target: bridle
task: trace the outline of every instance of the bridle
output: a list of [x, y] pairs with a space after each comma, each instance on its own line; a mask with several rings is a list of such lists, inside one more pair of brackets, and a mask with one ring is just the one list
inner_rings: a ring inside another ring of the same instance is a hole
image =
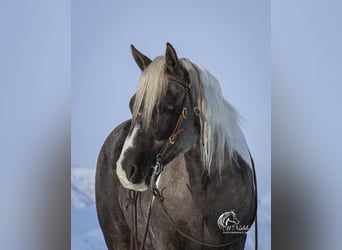
[[[184, 129], [182, 127], [183, 122], [191, 115], [196, 117], [200, 116], [201, 112], [198, 106], [194, 106], [194, 102], [192, 94], [192, 86], [190, 81], [188, 82], [174, 73], [168, 72], [168, 79], [173, 81], [179, 84], [185, 88], [186, 92], [183, 99], [182, 109], [179, 115], [176, 125], [168, 139], [159, 152], [156, 157], [155, 165], [152, 168], [153, 170], [150, 183], [150, 189], [153, 195], [150, 201], [147, 220], [143, 240], [140, 249], [143, 250], [145, 243], [149, 226], [152, 204], [154, 197], [160, 205], [176, 231], [184, 237], [201, 245], [211, 247], [224, 247], [233, 244], [245, 235], [244, 233], [226, 243], [220, 244], [210, 243], [196, 239], [179, 229], [177, 225], [165, 206], [164, 203], [163, 190], [159, 190], [156, 184], [157, 180], [164, 168], [164, 164], [163, 163], [166, 155], [181, 133]], [[136, 191], [130, 191], [130, 201], [128, 205], [132, 203], [132, 209], [131, 213], [132, 217], [132, 222], [130, 242], [130, 250], [138, 249], [137, 236], [137, 213], [136, 209], [137, 193]], [[256, 207], [255, 211], [254, 218], [248, 228], [255, 222], [255, 250], [259, 249], [258, 248], [257, 223], [257, 193], [255, 169], [252, 157], [252, 162], [255, 190]], [[192, 113], [189, 113], [188, 109], [185, 104], [187, 95], [189, 96]]]
[[[157, 190], [156, 183], [158, 177], [163, 170], [164, 166], [163, 162], [164, 162], [165, 157], [172, 145], [174, 145], [177, 139], [183, 130], [182, 125], [184, 121], [191, 115], [199, 117], [200, 113], [200, 110], [198, 106], [194, 106], [193, 103], [194, 103], [191, 89], [192, 87], [191, 83], [186, 81], [178, 76], [172, 73], [168, 73], [168, 79], [173, 81], [179, 84], [185, 88], [186, 92], [183, 99], [182, 105], [182, 109], [180, 113], [176, 124], [171, 134], [166, 142], [163, 146], [158, 154], [157, 153], [155, 164], [152, 168], [153, 170], [151, 178], [151, 183], [150, 187], [153, 194], [156, 194]], [[188, 109], [186, 106], [186, 98], [188, 94], [192, 110], [192, 113], [189, 113]]]

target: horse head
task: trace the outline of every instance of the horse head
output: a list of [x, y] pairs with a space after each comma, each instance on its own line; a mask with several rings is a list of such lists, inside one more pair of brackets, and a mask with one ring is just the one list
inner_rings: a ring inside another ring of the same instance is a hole
[[[132, 114], [132, 121], [130, 129], [125, 141], [119, 158], [116, 164], [116, 173], [121, 183], [125, 188], [137, 191], [145, 191], [150, 184], [152, 172], [152, 168], [156, 163], [156, 158], [163, 150], [162, 164], [165, 165], [179, 155], [185, 153], [195, 145], [198, 140], [200, 132], [198, 118], [193, 113], [194, 102], [193, 98], [194, 94], [191, 88], [191, 82], [189, 71], [182, 61], [188, 59], [178, 59], [175, 49], [167, 42], [165, 55], [155, 58], [153, 61], [141, 53], [132, 44], [131, 48], [134, 59], [142, 72], [137, 91], [130, 101], [130, 107]], [[181, 127], [179, 124], [181, 119]]]

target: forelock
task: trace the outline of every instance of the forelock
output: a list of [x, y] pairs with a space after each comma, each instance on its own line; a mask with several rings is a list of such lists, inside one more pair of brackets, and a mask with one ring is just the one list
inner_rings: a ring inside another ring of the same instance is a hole
[[142, 125], [145, 128], [151, 125], [153, 112], [156, 106], [162, 101], [166, 94], [168, 86], [168, 82], [166, 72], [166, 64], [164, 56], [160, 56], [153, 60], [149, 66], [143, 71], [141, 76], [136, 94], [135, 101], [133, 108], [133, 123], [135, 123], [138, 117], [141, 119]]

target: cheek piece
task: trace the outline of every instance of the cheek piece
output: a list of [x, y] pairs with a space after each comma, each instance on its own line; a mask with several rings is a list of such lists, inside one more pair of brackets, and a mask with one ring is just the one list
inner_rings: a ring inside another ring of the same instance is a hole
[[[167, 154], [174, 144], [179, 136], [184, 130], [182, 127], [184, 120], [186, 120], [189, 115], [198, 116], [200, 115], [200, 109], [196, 106], [193, 105], [193, 98], [191, 88], [191, 83], [186, 81], [179, 76], [174, 74], [168, 73], [168, 79], [173, 81], [179, 84], [185, 88], [187, 95], [184, 95], [182, 105], [183, 107], [180, 113], [175, 127], [173, 131], [169, 137], [167, 142], [163, 146], [158, 154], [157, 153], [155, 164], [152, 168], [153, 169], [150, 186], [152, 193], [158, 198], [162, 197], [156, 185], [156, 180], [163, 170], [164, 166], [163, 162], [165, 162], [165, 158]], [[190, 115], [188, 109], [185, 104], [186, 97], [189, 96], [192, 112]]]

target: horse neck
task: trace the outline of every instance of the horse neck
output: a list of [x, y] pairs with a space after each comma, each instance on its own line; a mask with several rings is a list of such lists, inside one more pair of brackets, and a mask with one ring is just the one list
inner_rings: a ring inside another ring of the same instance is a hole
[[203, 200], [205, 197], [205, 193], [209, 192], [208, 188], [210, 189], [212, 188], [208, 186], [212, 184], [210, 183], [220, 182], [222, 181], [218, 170], [214, 167], [210, 168], [210, 173], [205, 172], [204, 169], [205, 169], [201, 162], [201, 154], [199, 146], [196, 146], [184, 154], [185, 164], [186, 162], [186, 167], [189, 177], [189, 188], [195, 201], [197, 199]]

